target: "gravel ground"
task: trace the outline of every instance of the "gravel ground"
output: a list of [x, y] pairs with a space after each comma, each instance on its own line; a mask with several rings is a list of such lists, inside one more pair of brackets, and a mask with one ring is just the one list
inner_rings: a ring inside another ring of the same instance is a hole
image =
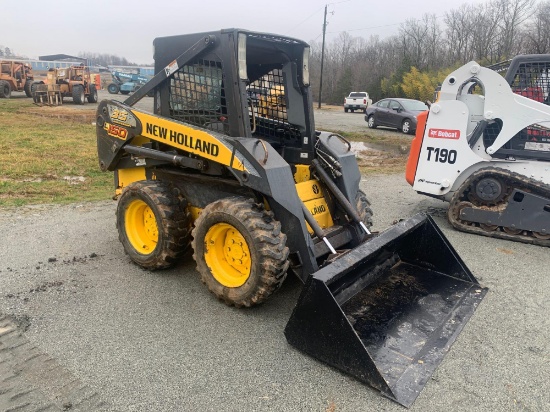
[[[131, 263], [118, 240], [115, 225], [115, 201], [62, 206], [38, 206], [0, 211], [0, 312], [16, 318], [26, 339], [73, 376], [113, 411], [403, 411], [402, 407], [383, 397], [375, 390], [293, 349], [285, 340], [283, 330], [301, 290], [301, 283], [290, 277], [276, 294], [261, 307], [245, 310], [229, 308], [215, 299], [202, 284], [190, 258], [169, 271], [147, 272]], [[361, 185], [373, 204], [376, 230], [383, 230], [400, 218], [406, 218], [419, 211], [429, 212], [483, 286], [489, 287], [488, 294], [412, 407], [411, 411], [550, 411], [550, 353], [549, 290], [550, 286], [548, 249], [457, 232], [444, 219], [446, 204], [415, 194], [400, 175], [381, 175], [365, 178]], [[359, 114], [342, 114], [339, 121], [344, 124], [363, 117]]]
[[[27, 338], [97, 392], [115, 411], [177, 410], [230, 411], [255, 410], [293, 411], [331, 410], [344, 411], [371, 410], [397, 411], [403, 409], [370, 388], [298, 352], [287, 344], [282, 332], [300, 291], [300, 283], [291, 277], [276, 295], [263, 306], [250, 310], [231, 309], [215, 300], [200, 282], [192, 262], [186, 262], [171, 270], [151, 273], [137, 268], [124, 254], [114, 227], [114, 202], [29, 208], [0, 212], [0, 229], [3, 234], [0, 251], [0, 311], [28, 321]], [[548, 249], [455, 232], [441, 216], [443, 205], [413, 194], [399, 175], [373, 177], [362, 183], [374, 204], [376, 229], [384, 229], [396, 219], [409, 216], [417, 211], [429, 210], [471, 270], [490, 291], [437, 371], [411, 409], [416, 411], [465, 410], [493, 411], [516, 410], [545, 411], [550, 404], [547, 386], [550, 377], [549, 354]]]

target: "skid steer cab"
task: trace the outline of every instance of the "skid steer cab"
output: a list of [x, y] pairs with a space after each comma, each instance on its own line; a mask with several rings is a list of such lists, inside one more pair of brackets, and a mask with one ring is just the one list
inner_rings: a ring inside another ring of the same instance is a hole
[[[279, 288], [290, 271], [306, 284], [285, 332], [288, 341], [297, 348], [368, 383], [405, 406], [412, 403], [484, 295], [483, 290], [430, 218], [421, 214], [398, 224], [375, 238], [370, 232], [373, 212], [366, 194], [358, 188], [361, 176], [350, 143], [337, 134], [315, 131], [309, 75], [309, 45], [299, 40], [270, 34], [233, 29], [160, 38], [154, 40], [155, 76], [123, 103], [111, 100], [101, 101], [97, 114], [97, 140], [100, 169], [114, 172], [119, 238], [131, 260], [150, 270], [171, 267], [184, 258], [189, 247], [203, 282], [219, 300], [237, 307], [249, 307], [264, 302]], [[135, 109], [134, 104], [152, 91], [154, 95], [154, 114]]]

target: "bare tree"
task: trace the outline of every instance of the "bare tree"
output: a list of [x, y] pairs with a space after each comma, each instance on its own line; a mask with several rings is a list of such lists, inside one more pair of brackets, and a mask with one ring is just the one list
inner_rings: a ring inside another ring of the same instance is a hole
[[527, 27], [525, 31], [525, 49], [526, 53], [530, 53], [541, 54], [550, 53], [550, 0], [545, 1], [545, 2], [538, 4], [532, 22]]
[[435, 14], [424, 14], [420, 20], [410, 19], [401, 25], [399, 31], [403, 49], [404, 56], [410, 61], [411, 65], [421, 69], [429, 69], [436, 65], [439, 60], [442, 60], [443, 47], [443, 42], [442, 31], [438, 24]]
[[399, 31], [403, 50], [403, 54], [413, 66], [423, 69], [424, 68], [425, 40], [428, 35], [428, 27], [418, 20], [414, 19], [410, 19], [401, 25]]
[[493, 3], [488, 3], [474, 6], [472, 24], [472, 50], [474, 59], [478, 61], [487, 61], [492, 62], [495, 58], [498, 33], [500, 16], [499, 10], [494, 7]]
[[446, 45], [450, 61], [453, 62], [465, 63], [473, 59], [473, 26], [475, 19], [476, 8], [468, 4], [463, 4], [460, 8], [451, 10], [444, 15], [444, 19], [446, 26]]
[[77, 57], [85, 58], [94, 62], [94, 64], [97, 64], [105, 66], [111, 65], [118, 66], [136, 66], [136, 64], [128, 61], [126, 58], [114, 55], [89, 52], [80, 52]]
[[[521, 53], [550, 53], [550, 0], [539, 1], [535, 8], [536, 0], [489, 0], [485, 3], [477, 5], [464, 5], [445, 14], [442, 25], [434, 15], [425, 14], [420, 20], [408, 20], [400, 26], [399, 34], [383, 39], [373, 35], [368, 39], [353, 37], [344, 32], [326, 47], [323, 80], [323, 102], [340, 104], [344, 95], [354, 90], [367, 90], [374, 100], [403, 92], [402, 84], [404, 75], [411, 72], [411, 67], [415, 67], [431, 79], [444, 75], [457, 65], [474, 59], [484, 65], [500, 61]], [[312, 48], [311, 65], [311, 76], [314, 96], [318, 85], [320, 57], [320, 46], [313, 44]]]
[[535, 0], [494, 0], [488, 4], [497, 10], [499, 15], [499, 30], [497, 54], [497, 59], [500, 60], [511, 57], [519, 52], [520, 48], [519, 39], [519, 27], [528, 19], [533, 15]]
[[426, 39], [426, 68], [429, 70], [435, 69], [445, 62], [444, 56], [445, 52], [445, 43], [442, 30], [438, 23], [435, 13], [430, 15], [424, 15], [423, 20], [428, 29], [428, 36]]

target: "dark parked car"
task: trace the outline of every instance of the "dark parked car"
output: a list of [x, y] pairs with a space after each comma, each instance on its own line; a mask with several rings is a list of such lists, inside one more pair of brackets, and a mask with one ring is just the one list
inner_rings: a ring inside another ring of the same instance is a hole
[[379, 101], [367, 108], [365, 116], [365, 120], [370, 128], [375, 128], [379, 126], [385, 126], [399, 129], [406, 134], [412, 133], [416, 130], [417, 122], [417, 115], [422, 112], [428, 110], [428, 106], [424, 103], [418, 100], [399, 98], [387, 98]]

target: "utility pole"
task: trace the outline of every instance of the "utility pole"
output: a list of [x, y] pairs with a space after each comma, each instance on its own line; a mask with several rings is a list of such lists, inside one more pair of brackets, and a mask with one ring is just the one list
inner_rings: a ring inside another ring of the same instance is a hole
[[318, 107], [320, 110], [321, 106], [322, 95], [323, 73], [324, 60], [325, 38], [326, 28], [327, 6], [329, 5], [325, 5], [324, 17], [323, 30], [322, 51], [321, 60], [320, 84], [319, 89], [319, 98]]

